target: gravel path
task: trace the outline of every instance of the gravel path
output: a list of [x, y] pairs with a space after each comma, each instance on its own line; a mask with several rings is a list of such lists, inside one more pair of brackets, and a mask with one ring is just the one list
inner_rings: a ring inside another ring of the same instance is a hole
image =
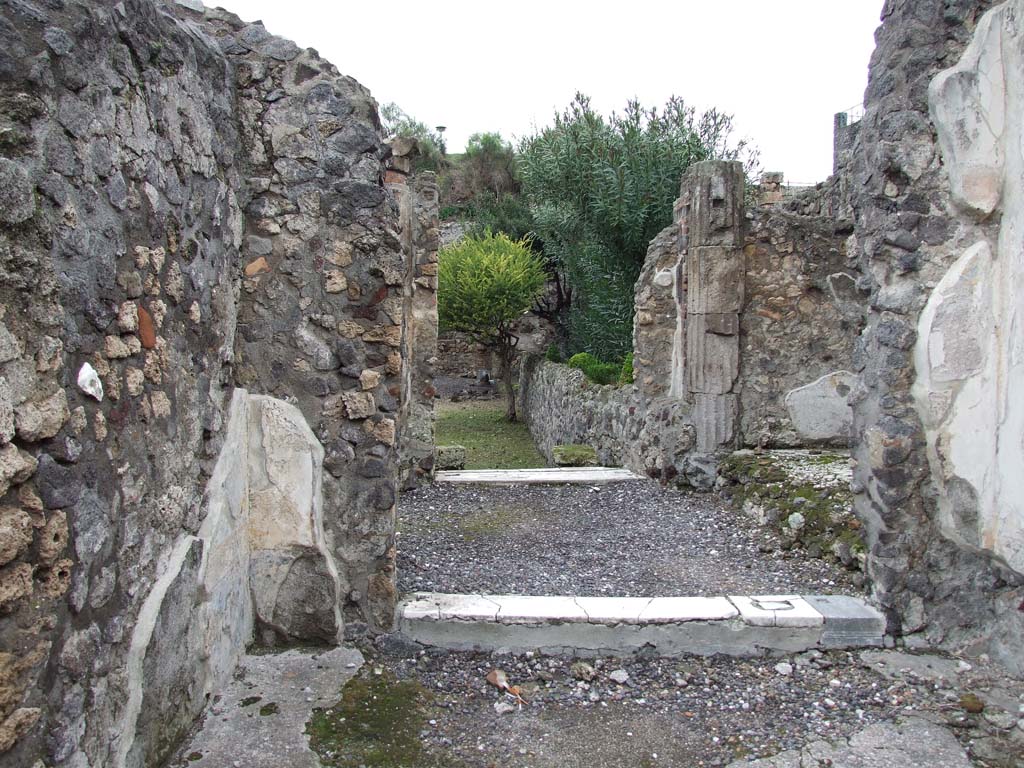
[[488, 488], [437, 484], [403, 494], [399, 507], [399, 588], [402, 592], [429, 591], [460, 593], [652, 596], [745, 594], [859, 594], [858, 575], [823, 560], [806, 558], [797, 550], [785, 551], [781, 540], [714, 496], [663, 489], [651, 480], [598, 486]]
[[[977, 756], [1004, 756], [1005, 760], [976, 760], [973, 765], [1015, 768], [1024, 734], [1012, 731], [1023, 686], [1003, 680], [999, 669], [951, 672], [943, 679], [926, 679], [905, 671], [889, 676], [879, 672], [873, 658], [892, 658], [894, 665], [933, 658], [956, 669], [957, 662], [940, 657], [911, 657], [895, 652], [810, 652], [783, 659], [686, 658], [681, 660], [596, 658], [583, 662], [568, 658], [522, 655], [407, 651], [387, 638], [378, 639], [383, 654], [370, 659], [368, 673], [418, 680], [428, 692], [426, 721], [419, 736], [434, 758], [423, 765], [469, 768], [512, 766], [543, 768], [634, 768], [723, 766], [796, 748], [808, 741], [844, 739], [873, 722], [895, 722], [909, 716], [922, 716], [951, 730]], [[491, 669], [502, 669], [511, 685], [520, 685], [527, 705], [511, 708], [509, 698], [484, 681]], [[990, 705], [987, 716], [966, 713], [959, 700], [965, 691], [977, 691]], [[886, 766], [902, 768], [949, 765], [941, 762], [900, 761]], [[1014, 686], [1003, 691], [989, 693], [993, 685]], [[883, 763], [856, 762], [857, 767]]]

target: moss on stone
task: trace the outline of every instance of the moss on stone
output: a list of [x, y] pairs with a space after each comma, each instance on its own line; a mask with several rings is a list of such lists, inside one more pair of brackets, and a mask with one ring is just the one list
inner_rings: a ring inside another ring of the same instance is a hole
[[[837, 542], [844, 543], [854, 555], [864, 551], [860, 522], [852, 515], [853, 497], [849, 489], [832, 485], [820, 487], [812, 483], [795, 479], [778, 458], [769, 453], [759, 454], [742, 450], [731, 455], [720, 463], [721, 475], [731, 482], [732, 501], [740, 510], [749, 502], [760, 506], [771, 512], [768, 516], [782, 535], [797, 539], [807, 549], [815, 547], [827, 554]], [[812, 454], [801, 460], [813, 465], [826, 465], [845, 461], [846, 457], [832, 452], [818, 455]], [[803, 516], [804, 524], [797, 533], [788, 527], [788, 519], [796, 512]]]
[[553, 461], [555, 465], [576, 467], [589, 466], [596, 466], [598, 462], [596, 450], [589, 445], [577, 444], [569, 444], [567, 445], [557, 445], [553, 447], [552, 452]]
[[259, 714], [262, 716], [269, 716], [278, 714], [280, 710], [279, 705], [275, 702], [271, 702], [259, 708]]
[[242, 699], [239, 703], [239, 707], [244, 708], [256, 703], [261, 700], [262, 696], [250, 696]]
[[323, 765], [338, 768], [421, 768], [451, 765], [428, 753], [419, 735], [427, 723], [425, 709], [430, 703], [430, 693], [416, 680], [397, 680], [386, 671], [378, 676], [367, 671], [348, 682], [343, 688], [341, 701], [329, 709], [313, 709], [313, 715], [306, 728], [311, 748], [318, 754]]

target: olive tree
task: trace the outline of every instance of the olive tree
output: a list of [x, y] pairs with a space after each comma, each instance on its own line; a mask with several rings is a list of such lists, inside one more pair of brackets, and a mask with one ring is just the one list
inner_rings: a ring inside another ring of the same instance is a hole
[[545, 272], [542, 260], [532, 252], [527, 240], [513, 240], [503, 233], [485, 233], [479, 236], [469, 236], [441, 250], [439, 257], [438, 288], [438, 316], [441, 330], [462, 331], [498, 355], [507, 399], [506, 417], [510, 421], [516, 421], [516, 411], [512, 380], [512, 363], [518, 340], [513, 328], [515, 321], [528, 310], [544, 289]]

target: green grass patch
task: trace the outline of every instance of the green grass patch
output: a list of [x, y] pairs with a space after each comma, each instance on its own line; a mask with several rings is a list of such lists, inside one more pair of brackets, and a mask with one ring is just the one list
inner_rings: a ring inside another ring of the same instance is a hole
[[447, 403], [439, 405], [435, 441], [439, 445], [457, 444], [466, 447], [466, 469], [508, 469], [544, 467], [547, 463], [537, 450], [532, 438], [525, 424], [521, 422], [510, 423], [505, 420], [505, 405], [500, 401], [470, 401], [461, 403]]

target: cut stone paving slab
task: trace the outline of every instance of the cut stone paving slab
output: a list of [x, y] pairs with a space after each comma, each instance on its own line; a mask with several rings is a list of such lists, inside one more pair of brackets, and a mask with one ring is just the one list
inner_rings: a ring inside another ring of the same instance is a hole
[[891, 679], [897, 679], [908, 673], [925, 680], [955, 680], [964, 670], [957, 660], [930, 655], [919, 655], [893, 650], [881, 650], [879, 651], [865, 651], [860, 654], [861, 662], [880, 674]]
[[602, 484], [615, 482], [644, 480], [645, 478], [626, 469], [603, 467], [558, 467], [530, 469], [442, 471], [437, 472], [435, 478], [437, 482], [446, 483], [497, 485], [577, 484]]
[[742, 760], [731, 762], [727, 768], [808, 768], [820, 766], [835, 768], [923, 768], [927, 766], [938, 768], [970, 768], [971, 763], [956, 737], [946, 728], [921, 718], [911, 717], [899, 723], [880, 723], [871, 725], [856, 733], [849, 740], [810, 742], [800, 750], [790, 750], [771, 757], [750, 762]]
[[730, 596], [730, 600], [738, 609], [744, 621], [754, 626], [775, 627], [806, 627], [824, 625], [824, 617], [799, 596], [788, 595], [786, 596]]
[[612, 597], [608, 598], [594, 597], [574, 597], [575, 602], [585, 613], [588, 621], [599, 623], [623, 623], [634, 624], [639, 623], [641, 615], [651, 602], [653, 598], [634, 597]]
[[493, 597], [500, 607], [497, 616], [498, 622], [513, 624], [541, 624], [552, 621], [571, 623], [587, 623], [588, 615], [573, 597], [561, 596], [529, 596], [507, 595]]
[[463, 595], [419, 593], [397, 607], [398, 631], [410, 641], [455, 650], [493, 651], [498, 649], [579, 655], [616, 654], [628, 655], [646, 648], [662, 656], [721, 653], [740, 656], [754, 656], [769, 652], [791, 652], [819, 648], [882, 646], [885, 624], [883, 615], [856, 598], [832, 601], [827, 596], [814, 598], [826, 607], [826, 614], [818, 612], [807, 599], [797, 596], [676, 597], [636, 598], [504, 595]]
[[316, 754], [310, 750], [305, 728], [314, 707], [330, 707], [341, 698], [341, 689], [363, 664], [363, 657], [356, 649], [340, 647], [319, 653], [302, 650], [290, 650], [282, 653], [244, 656], [232, 681], [208, 711], [198, 730], [167, 764], [173, 768], [229, 768], [234, 765], [249, 768], [320, 768], [321, 764]]
[[436, 602], [438, 609], [438, 620], [455, 619], [463, 621], [475, 621], [479, 620], [496, 621], [501, 605], [494, 599], [489, 597], [476, 595], [449, 595], [441, 597]]
[[656, 597], [651, 599], [648, 605], [640, 614], [640, 621], [644, 623], [667, 623], [685, 621], [722, 621], [737, 617], [740, 611], [726, 597]]

